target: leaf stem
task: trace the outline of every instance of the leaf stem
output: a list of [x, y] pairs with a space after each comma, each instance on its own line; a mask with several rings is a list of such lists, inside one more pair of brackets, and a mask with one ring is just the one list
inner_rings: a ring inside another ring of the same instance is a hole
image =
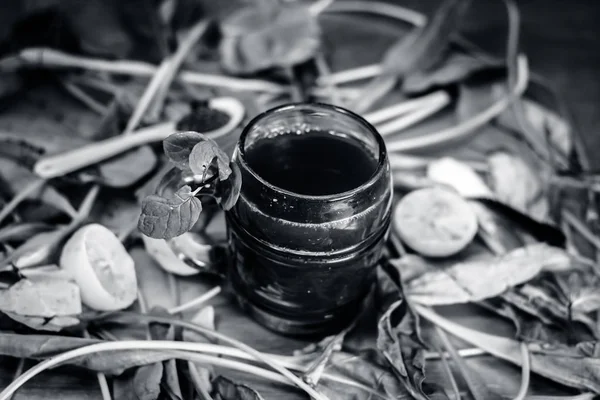
[[445, 332], [438, 326], [434, 325], [436, 332], [455, 363], [475, 400], [489, 400], [489, 392], [485, 386], [474, 376], [472, 372], [461, 357], [454, 346], [450, 341]]
[[[450, 385], [456, 399], [457, 400], [461, 400], [461, 394], [458, 385], [451, 368], [448, 360], [451, 356], [445, 352], [442, 353], [440, 349], [435, 346], [436, 350], [441, 356], [440, 358], [442, 363], [443, 368], [450, 382]], [[460, 352], [459, 355], [460, 357]]]
[[444, 92], [445, 96], [439, 100], [423, 106], [407, 114], [381, 125], [376, 125], [378, 132], [384, 137], [408, 128], [420, 122], [441, 110], [450, 103], [450, 97]]
[[36, 179], [29, 184], [16, 194], [0, 211], [0, 223], [9, 215], [16, 209], [19, 204], [35, 192], [40, 189], [46, 184], [46, 180], [42, 179]]
[[180, 69], [183, 62], [193, 47], [206, 31], [209, 23], [205, 20], [201, 20], [189, 29], [186, 37], [182, 40], [174, 54], [166, 60], [168, 66], [160, 82], [160, 86], [155, 95], [148, 110], [148, 114], [151, 119], [158, 118], [162, 109], [170, 87]]
[[[13, 379], [14, 380], [18, 378], [18, 377], [22, 375], [24, 368], [26, 359], [24, 358], [20, 358], [18, 362], [17, 367], [14, 374]], [[9, 396], [6, 400], [10, 400], [12, 397], [13, 396]]]
[[[127, 341], [100, 343], [89, 345], [65, 352], [45, 360], [33, 367], [15, 380], [0, 393], [0, 400], [6, 400], [28, 381], [42, 372], [71, 360], [84, 356], [101, 352], [109, 352], [124, 350], [171, 350], [200, 351], [205, 348], [210, 347], [210, 344], [198, 343], [190, 343], [170, 341], [137, 341]], [[269, 361], [268, 364], [282, 375], [302, 389], [308, 394], [317, 400], [325, 400], [327, 397], [319, 393], [286, 369]], [[218, 357], [211, 357], [211, 363], [223, 365], [227, 364], [232, 365], [232, 361], [222, 359]], [[256, 367], [244, 364], [244, 371], [256, 371]], [[260, 353], [243, 344], [242, 345], [258, 356], [257, 359], [260, 359]], [[229, 341], [233, 340], [221, 334], [219, 339]], [[216, 333], [206, 329], [205, 331], [215, 335]], [[277, 375], [271, 372], [272, 376]]]
[[[324, 55], [321, 51], [315, 56], [315, 63], [319, 76], [327, 76], [331, 74], [331, 71], [328, 65]], [[326, 86], [331, 102], [338, 105], [344, 105], [342, 98], [336, 87], [335, 83], [328, 82]]]
[[169, 314], [176, 314], [184, 312], [197, 307], [208, 301], [218, 295], [222, 290], [220, 286], [217, 286], [198, 297], [186, 303], [170, 308], [168, 311]]
[[[19, 66], [39, 66], [49, 68], [81, 68], [87, 70], [138, 76], [154, 76], [158, 67], [147, 63], [127, 60], [113, 61], [76, 56], [48, 48], [29, 48], [21, 51], [18, 55]], [[181, 71], [178, 78], [188, 84], [192, 84], [225, 88], [233, 90], [283, 93], [289, 89], [284, 86], [266, 81], [254, 79], [244, 79], [187, 71]], [[0, 69], [8, 69], [9, 59], [0, 60]]]
[[292, 373], [287, 369], [273, 362], [269, 359], [265, 357], [258, 351], [242, 342], [220, 333], [193, 323], [168, 317], [142, 315], [129, 312], [118, 312], [107, 316], [107, 320], [114, 322], [121, 320], [137, 322], [138, 321], [155, 322], [175, 325], [198, 332], [206, 336], [210, 336], [229, 344], [252, 355], [255, 359], [266, 364], [295, 384], [316, 400], [327, 400], [327, 397], [315, 390]]
[[87, 94], [73, 82], [69, 82], [64, 80], [59, 80], [64, 89], [72, 96], [86, 106], [91, 110], [102, 116], [106, 115], [108, 111], [108, 107], [100, 103]]
[[[101, 392], [103, 400], [112, 400], [111, 394], [105, 374], [101, 372], [97, 372], [96, 374], [98, 382]], [[90, 337], [88, 330], [84, 330], [83, 333], [84, 338], [89, 339]]]
[[189, 371], [190, 379], [197, 393], [201, 400], [214, 400], [203, 385], [202, 379], [198, 370], [198, 369], [192, 360], [188, 360], [188, 367]]
[[[481, 356], [490, 355], [487, 352], [479, 348], [467, 348], [465, 349], [461, 349], [457, 350], [460, 356], [464, 358]], [[424, 358], [427, 360], [439, 360], [445, 357], [450, 357], [449, 353], [445, 352], [440, 352], [437, 351], [433, 352], [425, 352]]]
[[530, 356], [528, 348], [526, 343], [522, 342], [520, 346], [521, 350], [522, 360], [522, 364], [521, 383], [519, 391], [516, 396], [513, 400], [525, 400], [529, 388], [530, 380]]
[[600, 250], [600, 239], [580, 220], [571, 212], [567, 209], [563, 209], [561, 213], [562, 219], [581, 235], [585, 239], [598, 250]]
[[373, 125], [378, 125], [384, 122], [417, 110], [430, 105], [442, 102], [449, 98], [447, 92], [440, 90], [423, 96], [402, 101], [398, 103], [363, 115], [363, 117]]
[[517, 83], [510, 94], [494, 103], [489, 107], [478, 114], [456, 126], [427, 134], [409, 138], [399, 138], [387, 141], [387, 146], [388, 152], [408, 151], [427, 148], [466, 139], [471, 136], [475, 136], [479, 132], [478, 128], [484, 125], [494, 118], [501, 114], [510, 104], [516, 98], [522, 95], [527, 86], [528, 78], [528, 64], [525, 55], [519, 56], [519, 78]]

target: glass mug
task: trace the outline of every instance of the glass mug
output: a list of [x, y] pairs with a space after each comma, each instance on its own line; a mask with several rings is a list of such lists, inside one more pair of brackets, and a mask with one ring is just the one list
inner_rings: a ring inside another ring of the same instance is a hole
[[353, 319], [374, 281], [376, 267], [381, 258], [389, 230], [393, 195], [390, 167], [384, 141], [372, 125], [359, 116], [343, 108], [319, 103], [299, 103], [276, 107], [257, 116], [244, 128], [233, 152], [232, 161], [239, 167], [242, 177], [241, 193], [235, 206], [225, 213], [227, 228], [227, 245], [222, 269], [240, 306], [259, 323], [279, 333], [297, 335], [314, 335], [329, 334], [341, 329]]

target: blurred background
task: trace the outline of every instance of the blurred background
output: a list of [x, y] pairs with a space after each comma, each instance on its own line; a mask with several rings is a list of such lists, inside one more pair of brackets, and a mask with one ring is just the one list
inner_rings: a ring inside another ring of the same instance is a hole
[[[251, 2], [251, 0], [71, 0], [29, 0], [15, 1], [3, 0], [0, 7], [0, 53], [4, 55], [22, 48], [34, 46], [47, 46], [71, 52], [115, 59], [121, 58], [136, 59], [158, 63], [177, 39], [169, 36], [164, 26], [164, 16], [169, 16], [170, 24], [178, 28], [187, 26], [203, 15], [218, 18], [228, 14], [232, 9]], [[543, 75], [559, 92], [570, 109], [577, 130], [581, 132], [594, 168], [600, 167], [600, 161], [593, 153], [600, 148], [600, 50], [600, 2], [596, 0], [519, 0], [522, 22], [521, 45], [529, 58], [533, 71]], [[502, 54], [505, 48], [506, 28], [506, 14], [503, 2], [494, 0], [474, 1], [460, 26], [465, 35], [483, 48]], [[387, 0], [430, 15], [441, 0]], [[361, 53], [344, 54], [351, 65], [361, 65], [360, 58], [371, 58], [368, 53], [382, 51], [376, 45], [364, 47]], [[14, 83], [9, 79], [2, 79], [0, 94], [10, 90]], [[353, 34], [341, 31], [340, 35]]]

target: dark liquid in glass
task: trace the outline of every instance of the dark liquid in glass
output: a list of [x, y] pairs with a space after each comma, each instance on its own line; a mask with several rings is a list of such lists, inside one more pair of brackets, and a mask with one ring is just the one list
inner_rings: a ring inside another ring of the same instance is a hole
[[249, 165], [258, 175], [271, 184], [288, 191], [303, 195], [314, 195], [319, 196], [346, 192], [360, 186], [369, 180], [376, 170], [377, 166], [377, 159], [355, 140], [341, 136], [319, 131], [309, 131], [300, 135], [292, 133], [280, 135], [271, 139], [262, 140], [246, 149], [246, 158]]
[[230, 256], [229, 260], [228, 277], [240, 305], [258, 322], [278, 332], [296, 335], [330, 334], [338, 331], [354, 318], [375, 277], [375, 268], [381, 257], [390, 222], [392, 191], [389, 164], [383, 140], [367, 122], [346, 110], [322, 104], [298, 104], [270, 110], [249, 123], [240, 137], [233, 159], [240, 169], [242, 177], [241, 195], [235, 206], [226, 213]]

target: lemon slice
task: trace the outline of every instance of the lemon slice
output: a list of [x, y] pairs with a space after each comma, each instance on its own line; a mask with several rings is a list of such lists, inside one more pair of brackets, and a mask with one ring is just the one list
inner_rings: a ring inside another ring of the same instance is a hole
[[134, 261], [117, 237], [107, 228], [99, 224], [89, 224], [76, 231], [66, 243], [62, 251], [60, 259], [60, 265], [72, 278], [80, 288], [82, 302], [90, 308], [101, 311], [111, 311], [123, 309], [128, 307], [137, 299], [137, 282]]
[[431, 187], [414, 191], [403, 197], [395, 208], [393, 225], [395, 230], [401, 239], [414, 250], [423, 255], [431, 257], [445, 257], [456, 253], [463, 249], [472, 241], [478, 230], [478, 224], [476, 215], [468, 203], [457, 194], [446, 189]]
[[[169, 242], [163, 239], [156, 239], [141, 235], [143, 241], [147, 252], [163, 269], [169, 273], [182, 276], [189, 276], [197, 274], [201, 271], [188, 265], [174, 252]], [[181, 236], [187, 235], [185, 233]]]

